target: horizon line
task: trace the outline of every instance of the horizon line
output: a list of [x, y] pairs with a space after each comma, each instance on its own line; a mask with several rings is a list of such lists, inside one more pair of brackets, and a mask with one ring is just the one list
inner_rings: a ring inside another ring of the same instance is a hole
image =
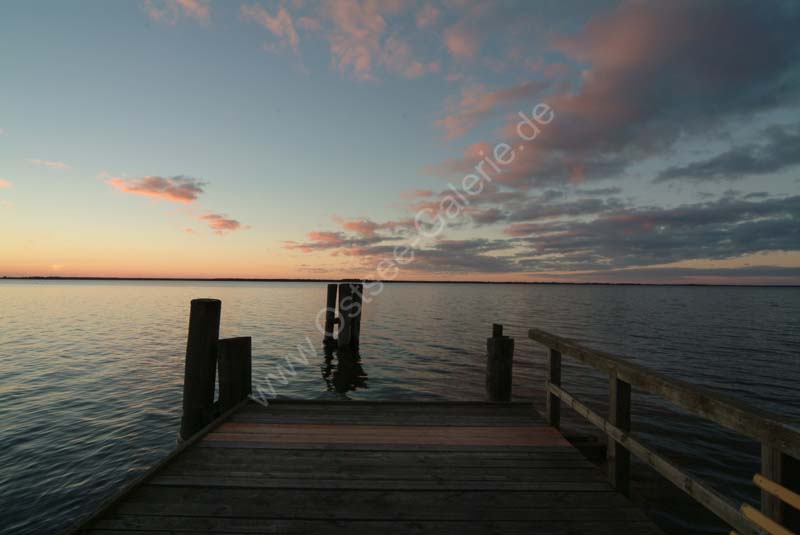
[[3, 275], [0, 280], [68, 280], [126, 281], [185, 282], [302, 282], [325, 283], [341, 283], [354, 282], [367, 283], [378, 282], [386, 284], [394, 283], [443, 284], [472, 284], [539, 285], [602, 286], [689, 286], [712, 287], [776, 287], [793, 288], [800, 287], [800, 284], [777, 283], [773, 284], [703, 283], [668, 283], [646, 282], [580, 282], [560, 281], [556, 282], [540, 281], [501, 281], [479, 280], [439, 280], [417, 279], [398, 279], [394, 280], [349, 278], [249, 278], [227, 277], [132, 277], [97, 276], [7, 276]]

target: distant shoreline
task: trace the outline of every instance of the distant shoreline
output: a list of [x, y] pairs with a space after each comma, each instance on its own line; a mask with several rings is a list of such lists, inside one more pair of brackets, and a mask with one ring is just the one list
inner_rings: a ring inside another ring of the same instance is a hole
[[556, 286], [564, 285], [569, 286], [650, 286], [661, 287], [665, 286], [674, 287], [769, 287], [798, 288], [800, 284], [721, 284], [699, 283], [647, 283], [625, 282], [550, 282], [524, 281], [436, 280], [410, 280], [343, 279], [324, 278], [320, 279], [306, 278], [182, 278], [160, 277], [74, 277], [52, 276], [1, 276], [0, 280], [63, 281], [138, 281], [169, 282], [288, 282], [323, 283], [362, 282], [381, 282], [385, 284], [462, 284], [485, 285], [533, 285]]

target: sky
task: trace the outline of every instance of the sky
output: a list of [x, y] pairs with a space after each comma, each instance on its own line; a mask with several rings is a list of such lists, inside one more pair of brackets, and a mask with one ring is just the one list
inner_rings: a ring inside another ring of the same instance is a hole
[[223, 1], [219, 0], [35, 1], [9, 0], [0, 7], [0, 276], [335, 278], [573, 282], [800, 284], [800, 4], [789, 1], [480, 1], [452, 0]]

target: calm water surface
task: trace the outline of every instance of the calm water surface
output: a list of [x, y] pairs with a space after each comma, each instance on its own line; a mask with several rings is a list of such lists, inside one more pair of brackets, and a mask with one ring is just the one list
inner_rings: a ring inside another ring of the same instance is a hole
[[[362, 326], [361, 363], [344, 368], [326, 359], [313, 321], [325, 298], [324, 283], [221, 283], [54, 281], [0, 281], [0, 502], [4, 516], [0, 533], [53, 533], [69, 524], [126, 481], [147, 469], [175, 445], [180, 413], [186, 331], [190, 298], [211, 297], [223, 299], [222, 336], [253, 336], [254, 384], [308, 337], [317, 345], [318, 357], [278, 390], [284, 397], [350, 399], [462, 400], [483, 399], [485, 338], [491, 334], [491, 322], [500, 322], [516, 341], [514, 380], [515, 398], [543, 401], [544, 350], [526, 338], [527, 327], [537, 326], [599, 348], [632, 356], [638, 363], [800, 420], [800, 288], [541, 286], [441, 284], [391, 284], [366, 308]], [[634, 391], [633, 426], [644, 440], [737, 501], [758, 499], [748, 481], [759, 465], [757, 444], [687, 415], [658, 400]], [[649, 514], [673, 533], [727, 533], [711, 516], [702, 514], [643, 467], [634, 466], [637, 487]], [[564, 386], [599, 410], [605, 410], [606, 378], [565, 358]], [[592, 432], [579, 418], [566, 415], [565, 428], [574, 433]]]

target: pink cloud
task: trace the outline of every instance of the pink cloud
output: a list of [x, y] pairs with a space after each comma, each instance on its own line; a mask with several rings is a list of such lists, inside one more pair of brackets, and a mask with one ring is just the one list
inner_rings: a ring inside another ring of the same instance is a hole
[[430, 4], [426, 4], [417, 12], [416, 23], [417, 28], [422, 29], [426, 28], [435, 24], [439, 16], [439, 10]]
[[321, 22], [317, 19], [309, 17], [299, 17], [297, 20], [297, 26], [302, 29], [310, 31], [317, 31], [321, 29]]
[[145, 12], [154, 21], [174, 26], [181, 17], [191, 18], [201, 22], [208, 22], [210, 19], [210, 11], [209, 0], [145, 0], [144, 5]]
[[65, 163], [58, 161], [53, 161], [38, 159], [29, 159], [30, 162], [36, 165], [57, 169], [70, 169], [70, 166]]
[[281, 6], [273, 17], [267, 10], [258, 5], [242, 5], [241, 8], [242, 15], [247, 19], [251, 20], [269, 30], [278, 40], [282, 47], [290, 47], [295, 55], [299, 55], [299, 46], [300, 40], [291, 16], [285, 8]]
[[410, 191], [404, 192], [401, 194], [404, 198], [413, 199], [429, 197], [433, 195], [433, 191], [429, 189], [415, 189]]
[[548, 89], [549, 84], [535, 81], [528, 81], [506, 88], [490, 91], [480, 84], [462, 89], [461, 99], [450, 105], [450, 114], [436, 121], [436, 124], [444, 129], [446, 139], [451, 140], [463, 136], [468, 132], [482, 119], [490, 114], [494, 109], [507, 104], [539, 96]]
[[0, 179], [0, 189], [13, 187], [12, 186], [11, 182], [8, 181], [4, 179]]
[[190, 203], [196, 200], [204, 191], [205, 182], [189, 177], [179, 176], [168, 178], [157, 176], [146, 176], [142, 178], [128, 178], [114, 177], [105, 182], [123, 192], [163, 199], [174, 202]]
[[218, 234], [223, 234], [235, 231], [249, 228], [249, 227], [242, 225], [238, 220], [230, 218], [223, 214], [211, 213], [203, 215], [198, 218], [206, 222], [213, 231]]

